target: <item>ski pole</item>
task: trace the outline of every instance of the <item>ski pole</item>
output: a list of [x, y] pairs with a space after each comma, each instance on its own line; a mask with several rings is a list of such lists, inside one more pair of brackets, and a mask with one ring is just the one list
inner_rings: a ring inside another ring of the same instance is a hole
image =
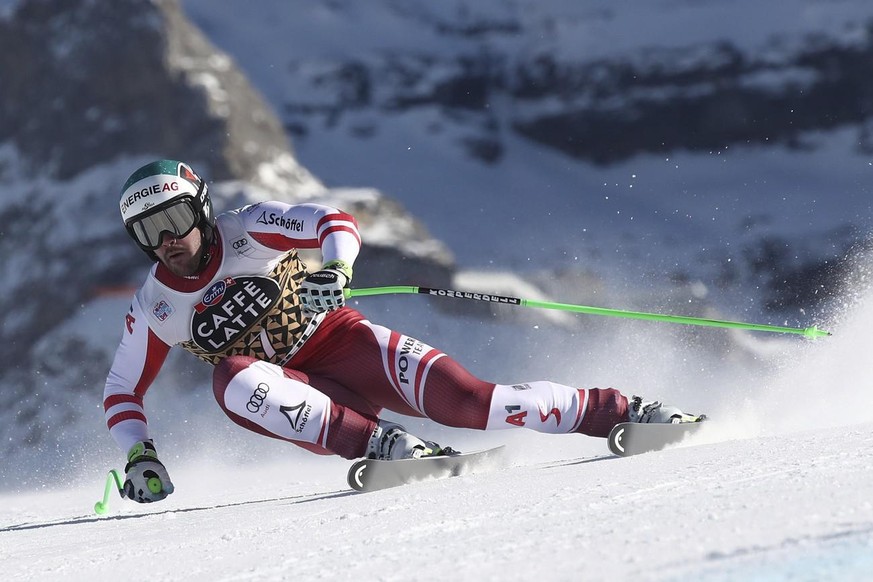
[[491, 294], [414, 286], [386, 286], [369, 288], [346, 289], [344, 293], [346, 298], [391, 294], [420, 294], [536, 308], [541, 308], [596, 315], [665, 322], [689, 325], [802, 335], [808, 338], [831, 336], [830, 332], [820, 330], [815, 326], [803, 328], [739, 322], [683, 316], [651, 313], [594, 307], [528, 299]]
[[105, 514], [108, 510], [108, 504], [114, 480], [115, 488], [120, 496], [123, 498], [125, 497], [122, 484], [121, 479], [117, 470], [112, 469], [108, 472], [104, 492], [102, 500], [95, 503], [94, 510], [96, 514], [101, 515]]

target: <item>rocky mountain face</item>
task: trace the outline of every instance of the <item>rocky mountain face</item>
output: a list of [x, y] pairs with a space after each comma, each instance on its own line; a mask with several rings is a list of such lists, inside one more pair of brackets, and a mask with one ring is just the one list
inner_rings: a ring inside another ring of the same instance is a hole
[[[530, 138], [578, 158], [605, 164], [643, 153], [667, 154], [674, 150], [709, 151], [737, 145], [762, 144], [804, 147], [804, 133], [812, 131], [827, 131], [837, 127], [861, 125], [873, 115], [873, 26], [872, 22], [863, 40], [848, 45], [839, 38], [811, 38], [796, 50], [752, 55], [725, 43], [704, 47], [699, 58], [686, 59], [672, 50], [654, 51], [640, 62], [596, 62], [566, 65], [545, 57], [512, 73], [506, 89], [518, 99], [538, 101], [548, 97], [545, 87], [562, 86], [570, 102], [561, 111], [515, 121], [514, 128]], [[864, 131], [858, 145], [868, 152], [873, 152], [873, 143]], [[573, 139], [560, 139], [569, 132]]]
[[[873, 154], [873, 21], [855, 23], [851, 30], [812, 33], [790, 37], [775, 35], [752, 50], [721, 39], [680, 47], [648, 47], [608, 57], [552, 50], [549, 37], [562, 27], [562, 22], [532, 18], [524, 9], [525, 3], [492, 4], [480, 11], [459, 9], [454, 19], [428, 7], [396, 6], [397, 17], [428, 33], [445, 37], [452, 50], [373, 51], [346, 59], [291, 64], [296, 82], [305, 89], [288, 96], [280, 113], [289, 132], [300, 136], [345, 122], [350, 133], [365, 141], [377, 128], [366, 120], [427, 110], [432, 134], [457, 134], [457, 146], [486, 165], [501, 161], [508, 136], [520, 136], [576, 159], [598, 165], [610, 165], [643, 154], [669, 155], [675, 151], [708, 152], [749, 145], [786, 147], [800, 151], [816, 147], [816, 136], [842, 128], [857, 133], [857, 151]], [[827, 233], [811, 233], [806, 241], [768, 235], [747, 244], [742, 258], [727, 267], [717, 283], [729, 286], [741, 280], [761, 290], [763, 308], [777, 312], [811, 308], [841, 293], [850, 258], [868, 247], [867, 234], [849, 223]], [[808, 245], [830, 246], [831, 252], [799, 262], [795, 257], [808, 255]], [[338, 1], [336, 11], [353, 9]]]
[[188, 21], [175, 0], [122, 0], [104, 3], [87, 0], [29, 0], [18, 3], [0, 22], [0, 250], [0, 309], [4, 314], [0, 339], [7, 348], [0, 355], [1, 454], [10, 454], [22, 444], [36, 448], [74, 424], [84, 411], [98, 404], [111, 352], [74, 334], [56, 342], [48, 341], [54, 331], [107, 289], [138, 285], [150, 263], [127, 237], [119, 220], [117, 199], [126, 175], [144, 162], [160, 157], [188, 160], [212, 184], [217, 211], [262, 199], [321, 200], [341, 204], [357, 215], [364, 234], [392, 230], [412, 243], [400, 251], [389, 236], [370, 237], [361, 256], [382, 266], [362, 274], [357, 283], [363, 286], [408, 279], [446, 285], [453, 269], [451, 254], [399, 205], [374, 191], [332, 192], [297, 162], [281, 122], [228, 56], [217, 49]]
[[[721, 39], [684, 46], [631, 49], [612, 57], [560, 50], [548, 41], [562, 25], [558, 15], [547, 19], [528, 14], [521, 3], [506, 3], [481, 14], [459, 9], [453, 20], [423, 7], [395, 6], [396, 17], [427, 33], [444, 37], [453, 50], [442, 53], [426, 49], [368, 54], [294, 69], [295, 76], [306, 80], [306, 90], [288, 96], [282, 116], [290, 130], [305, 133], [314, 123], [329, 124], [350, 112], [370, 110], [393, 113], [438, 107], [446, 124], [466, 124], [479, 129], [479, 139], [462, 142], [472, 154], [489, 163], [501, 158], [500, 134], [510, 130], [581, 160], [605, 165], [645, 153], [667, 154], [678, 149], [706, 151], [742, 144], [785, 144], [804, 148], [804, 133], [848, 126], [862, 127], [858, 146], [871, 153], [873, 147], [867, 123], [873, 116], [873, 21], [855, 23], [854, 29], [786, 38], [776, 34], [752, 50]], [[336, 11], [351, 10], [340, 0]], [[577, 35], [588, 32], [580, 26]]]
[[230, 59], [218, 51], [187, 21], [176, 2], [130, 0], [108, 3], [84, 1], [36, 0], [21, 3], [9, 19], [0, 22], [0, 67], [4, 85], [0, 99], [0, 141], [13, 143], [31, 169], [66, 181], [86, 169], [122, 156], [153, 155], [157, 152], [198, 163], [212, 180], [241, 179], [262, 185], [261, 165], [276, 164], [276, 174], [293, 192], [314, 190], [314, 179], [288, 159], [291, 150], [278, 121]]

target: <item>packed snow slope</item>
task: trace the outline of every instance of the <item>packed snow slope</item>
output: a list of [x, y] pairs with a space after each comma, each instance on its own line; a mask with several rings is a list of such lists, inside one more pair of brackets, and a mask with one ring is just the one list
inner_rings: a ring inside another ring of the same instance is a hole
[[[868, 580], [873, 563], [873, 504], [869, 495], [873, 476], [873, 423], [717, 442], [623, 459], [606, 456], [581, 437], [571, 437], [581, 452], [551, 462], [529, 462], [533, 448], [547, 450], [549, 439], [515, 439], [505, 466], [471, 476], [417, 484], [369, 494], [355, 494], [343, 486], [343, 462], [290, 460], [269, 466], [221, 467], [207, 461], [176, 473], [178, 492], [162, 504], [144, 508], [113, 498], [111, 515], [97, 518], [88, 509], [99, 497], [100, 483], [80, 483], [66, 491], [4, 497], [0, 511], [0, 558], [5, 580], [124, 580], [132, 577], [151, 580], [495, 580], [688, 580]], [[712, 424], [710, 437], [720, 439], [721, 427]]]

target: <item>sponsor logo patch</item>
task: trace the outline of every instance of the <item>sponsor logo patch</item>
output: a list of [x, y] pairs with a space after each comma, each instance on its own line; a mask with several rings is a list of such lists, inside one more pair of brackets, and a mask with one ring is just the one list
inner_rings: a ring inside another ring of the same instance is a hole
[[176, 192], [179, 190], [179, 183], [175, 180], [162, 184], [156, 184], [149, 186], [143, 188], [130, 194], [121, 201], [121, 212], [124, 215], [130, 207], [138, 201], [149, 196], [169, 191]]
[[289, 231], [302, 232], [304, 227], [304, 221], [296, 218], [290, 219], [285, 218], [283, 215], [273, 212], [268, 213], [264, 210], [256, 222], [267, 225], [276, 225]]
[[165, 300], [161, 298], [153, 307], [152, 312], [155, 317], [158, 321], [163, 322], [167, 320], [174, 312], [174, 308]]
[[192, 341], [199, 347], [209, 353], [215, 353], [225, 350], [237, 341], [268, 314], [280, 297], [281, 291], [279, 284], [268, 277], [247, 276], [245, 277], [227, 278], [214, 284], [205, 292], [201, 301], [196, 305], [192, 315], [191, 326]]
[[223, 299], [224, 295], [228, 288], [236, 284], [236, 282], [232, 277], [228, 277], [223, 280], [215, 283], [205, 292], [202, 301], [195, 305], [195, 310], [198, 314], [204, 312], [207, 308], [215, 305]]
[[251, 253], [252, 249], [247, 238], [243, 237], [231, 241], [231, 246], [232, 248], [238, 256], [245, 256]]
[[301, 433], [305, 427], [310, 417], [312, 410], [312, 405], [307, 405], [306, 401], [303, 402], [295, 406], [280, 406], [280, 412], [286, 416], [290, 423], [293, 430], [298, 433]]

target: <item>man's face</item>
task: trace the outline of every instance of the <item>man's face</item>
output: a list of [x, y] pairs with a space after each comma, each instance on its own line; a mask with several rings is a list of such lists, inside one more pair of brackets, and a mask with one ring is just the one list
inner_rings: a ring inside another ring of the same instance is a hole
[[175, 275], [184, 277], [195, 275], [199, 266], [202, 253], [202, 236], [199, 228], [194, 228], [187, 236], [177, 239], [166, 233], [163, 236], [162, 245], [154, 251], [161, 262]]

